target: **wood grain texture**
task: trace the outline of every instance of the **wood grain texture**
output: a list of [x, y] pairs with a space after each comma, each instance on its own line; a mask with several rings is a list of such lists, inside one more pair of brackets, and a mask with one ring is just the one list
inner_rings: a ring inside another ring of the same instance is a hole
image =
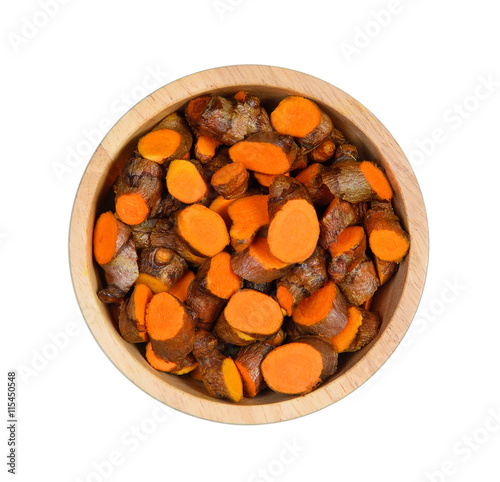
[[[217, 68], [190, 75], [164, 86], [143, 100], [122, 117], [102, 141], [89, 163], [77, 192], [71, 219], [69, 248], [72, 279], [77, 298], [84, 317], [96, 341], [119, 370], [140, 388], [160, 401], [178, 410], [202, 418], [229, 423], [248, 424], [268, 423], [291, 419], [313, 412], [337, 401], [353, 391], [374, 374], [393, 352], [406, 332], [414, 316], [422, 294], [428, 264], [428, 228], [424, 202], [415, 176], [402, 150], [390, 134], [372, 113], [344, 92], [319, 79], [296, 71], [269, 66], [244, 65]], [[348, 139], [359, 147], [361, 157], [379, 162], [384, 168], [394, 190], [394, 206], [403, 226], [411, 236], [411, 249], [395, 276], [376, 293], [372, 309], [381, 314], [382, 328], [376, 340], [359, 352], [342, 357], [338, 372], [315, 391], [300, 397], [285, 396], [267, 391], [252, 399], [245, 399], [239, 404], [210, 398], [200, 383], [190, 379], [159, 372], [150, 367], [135, 345], [127, 344], [116, 330], [107, 308], [96, 296], [100, 282], [92, 256], [92, 237], [93, 227], [102, 202], [117, 176], [119, 169], [139, 138], [166, 115], [181, 108], [192, 98], [205, 93], [231, 94], [243, 89], [260, 97], [267, 108], [272, 109], [285, 95], [296, 94], [310, 98], [331, 116], [335, 126], [344, 132]]]

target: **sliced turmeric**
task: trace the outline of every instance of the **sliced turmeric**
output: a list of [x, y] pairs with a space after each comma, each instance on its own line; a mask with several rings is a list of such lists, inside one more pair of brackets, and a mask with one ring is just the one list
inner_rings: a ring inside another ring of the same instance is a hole
[[220, 141], [204, 135], [200, 135], [197, 139], [194, 149], [195, 157], [198, 161], [204, 164], [210, 161], [215, 155], [217, 147], [221, 144]]
[[249, 174], [243, 163], [234, 162], [226, 165], [214, 173], [211, 180], [211, 183], [215, 190], [226, 199], [232, 199], [240, 197], [245, 193], [248, 187]]
[[140, 343], [148, 341], [148, 335], [144, 329], [136, 322], [128, 316], [127, 309], [127, 303], [123, 302], [120, 307], [118, 321], [118, 325], [119, 331], [123, 339], [129, 343]]
[[237, 199], [231, 198], [233, 199], [226, 199], [222, 196], [219, 196], [213, 200], [209, 207], [221, 216], [225, 223], [227, 228], [230, 229], [232, 221], [231, 220], [228, 213], [228, 207]]
[[362, 321], [359, 327], [355, 339], [351, 343], [346, 351], [351, 352], [358, 351], [373, 340], [377, 335], [380, 329], [381, 322], [379, 316], [375, 313], [359, 308], [362, 315]]
[[379, 281], [380, 286], [386, 283], [394, 274], [398, 268], [398, 263], [391, 261], [384, 261], [374, 255], [373, 260], [377, 273]]
[[245, 397], [254, 397], [262, 390], [266, 387], [266, 386], [261, 369], [261, 364], [266, 355], [273, 350], [273, 346], [263, 342], [256, 342], [251, 345], [240, 348], [234, 360], [242, 379], [243, 385], [243, 392]]
[[187, 355], [182, 361], [176, 363], [163, 360], [164, 359], [160, 358], [155, 354], [151, 343], [146, 344], [146, 351], [145, 355], [147, 360], [152, 367], [160, 371], [172, 373], [178, 375], [183, 375], [191, 372], [197, 367], [198, 363], [192, 354]]
[[323, 182], [322, 173], [324, 168], [322, 164], [317, 163], [313, 163], [296, 175], [296, 179], [305, 185], [309, 193], [314, 204], [324, 205], [328, 205], [334, 200], [334, 196]]
[[[271, 184], [273, 180], [276, 175], [272, 174], [266, 174], [255, 172], [254, 171], [254, 176], [257, 181], [261, 186], [265, 187], [269, 187]], [[286, 177], [287, 176], [291, 175], [289, 173], [285, 173]]]
[[339, 235], [336, 241], [329, 245], [329, 250], [331, 257], [328, 267], [328, 273], [330, 277], [334, 282], [339, 283], [343, 280], [347, 273], [354, 265], [358, 263], [365, 254], [367, 245], [366, 240], [366, 236], [363, 227], [359, 226], [352, 226], [344, 229]]
[[297, 341], [280, 346], [271, 351], [262, 361], [261, 366], [263, 377], [267, 385], [274, 391], [285, 394], [296, 395], [309, 393], [328, 377], [334, 374], [337, 369], [338, 361], [338, 355], [334, 348], [322, 339], [311, 337], [304, 337]]
[[195, 272], [188, 270], [183, 274], [181, 278], [180, 277], [169, 291], [172, 295], [179, 299], [179, 300], [184, 303], [187, 297], [188, 288], [195, 276]]
[[228, 299], [242, 287], [242, 280], [233, 270], [231, 262], [231, 255], [223, 251], [206, 261], [199, 269], [197, 275], [200, 279], [201, 286], [209, 293], [222, 299]]
[[292, 177], [276, 176], [269, 189], [269, 197], [268, 206], [270, 219], [267, 239], [270, 251], [275, 257], [286, 263], [293, 263], [302, 262], [312, 255], [317, 244], [320, 230], [316, 212], [306, 188]]
[[209, 187], [205, 181], [202, 168], [198, 161], [177, 159], [171, 162], [168, 169], [166, 179], [166, 183], [168, 191], [173, 197], [186, 204], [192, 204], [203, 200], [207, 195], [209, 191]]
[[325, 340], [333, 345], [337, 352], [340, 353], [347, 351], [355, 340], [358, 330], [362, 323], [363, 318], [361, 310], [359, 308], [352, 306], [348, 307], [349, 314], [347, 323], [343, 330], [342, 330], [336, 335]]

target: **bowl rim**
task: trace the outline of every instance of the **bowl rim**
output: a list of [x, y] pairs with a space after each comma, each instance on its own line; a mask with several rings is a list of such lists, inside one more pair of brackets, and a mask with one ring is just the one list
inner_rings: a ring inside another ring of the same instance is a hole
[[[72, 210], [69, 233], [69, 258], [72, 283], [81, 312], [95, 340], [117, 369], [133, 383], [154, 398], [179, 411], [208, 420], [240, 424], [269, 423], [293, 419], [319, 410], [343, 398], [367, 381], [387, 360], [398, 346], [409, 327], [418, 307], [424, 287], [428, 263], [428, 227], [425, 206], [416, 177], [403, 151], [382, 123], [367, 109], [344, 91], [323, 80], [301, 72], [281, 67], [254, 64], [218, 67], [197, 72], [178, 79], [156, 90], [127, 111], [108, 132], [91, 157], [79, 184]], [[401, 295], [389, 324], [372, 344], [367, 352], [352, 366], [330, 383], [324, 384], [309, 394], [272, 403], [253, 405], [243, 405], [193, 394], [171, 384], [167, 388], [159, 376], [152, 377], [150, 370], [126, 352], [131, 350], [117, 338], [116, 329], [110, 330], [99, 315], [102, 309], [93, 289], [91, 275], [93, 265], [91, 243], [95, 214], [88, 205], [89, 199], [96, 199], [105, 181], [102, 176], [116, 160], [119, 151], [148, 126], [152, 127], [167, 113], [176, 110], [188, 100], [203, 93], [224, 89], [238, 90], [257, 86], [298, 93], [329, 105], [333, 102], [338, 110], [378, 147], [382, 157], [399, 173], [398, 178], [405, 187], [400, 189], [404, 205], [412, 204], [420, 207], [407, 218], [407, 228], [411, 235], [412, 246], [407, 256], [407, 273]]]

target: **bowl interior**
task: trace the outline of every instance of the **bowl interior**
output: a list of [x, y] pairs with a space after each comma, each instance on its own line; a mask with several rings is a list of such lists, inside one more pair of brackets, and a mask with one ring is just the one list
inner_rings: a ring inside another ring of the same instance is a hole
[[[117, 367], [136, 384], [156, 398], [182, 411], [213, 420], [241, 423], [257, 423], [283, 420], [305, 414], [334, 402], [353, 390], [371, 376], [392, 353], [409, 326], [422, 292], [427, 262], [427, 226], [424, 206], [416, 180], [404, 155], [392, 137], [372, 114], [345, 93], [318, 79], [290, 70], [258, 66], [239, 66], [215, 69], [186, 77], [164, 87], [139, 103], [116, 124], [96, 151], [85, 173], [75, 201], [70, 237], [70, 259], [75, 290], [85, 318], [97, 341]], [[138, 139], [170, 112], [181, 110], [190, 99], [205, 93], [231, 95], [240, 89], [258, 96], [269, 113], [286, 95], [299, 94], [314, 100], [332, 118], [333, 122], [358, 149], [362, 158], [379, 162], [384, 168], [394, 190], [393, 204], [405, 230], [411, 234], [412, 248], [393, 278], [377, 291], [371, 308], [381, 315], [382, 325], [378, 338], [358, 352], [339, 356], [339, 370], [314, 392], [302, 397], [285, 396], [268, 390], [251, 399], [245, 399], [238, 404], [209, 397], [202, 385], [188, 376], [179, 377], [153, 370], [144, 358], [143, 348], [125, 342], [118, 333], [107, 307], [97, 299], [96, 293], [102, 287], [101, 271], [92, 258], [92, 232], [97, 215], [113, 206], [111, 189], [119, 171], [136, 147]]]

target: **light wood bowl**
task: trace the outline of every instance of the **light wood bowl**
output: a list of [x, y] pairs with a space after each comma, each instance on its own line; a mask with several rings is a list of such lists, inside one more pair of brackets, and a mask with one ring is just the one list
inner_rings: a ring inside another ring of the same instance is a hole
[[[88, 164], [77, 193], [71, 219], [69, 246], [72, 279], [78, 301], [84, 317], [97, 342], [116, 367], [137, 386], [158, 400], [185, 413], [215, 421], [244, 424], [268, 423], [291, 419], [316, 411], [337, 401], [353, 391], [373, 375], [391, 355], [409, 327], [422, 294], [428, 259], [428, 231], [425, 207], [416, 178], [402, 150], [384, 126], [363, 106], [341, 90], [317, 78], [295, 71], [270, 66], [245, 65], [218, 68], [197, 73], [172, 82], [148, 96], [124, 115], [105, 137]], [[411, 235], [411, 248], [394, 278], [376, 293], [372, 309], [381, 315], [382, 325], [379, 335], [374, 341], [359, 352], [341, 355], [338, 372], [314, 391], [304, 396], [284, 396], [268, 390], [251, 399], [245, 399], [239, 404], [211, 398], [200, 383], [192, 379], [159, 372], [150, 367], [136, 346], [125, 342], [116, 330], [107, 307], [95, 295], [102, 285], [92, 254], [93, 227], [121, 167], [134, 148], [138, 139], [166, 115], [181, 108], [192, 98], [205, 93], [232, 94], [239, 90], [244, 90], [259, 96], [265, 105], [272, 109], [286, 94], [302, 95], [318, 103], [331, 117], [334, 123], [359, 150], [362, 158], [379, 162], [384, 168], [394, 190], [394, 205], [404, 227]]]

